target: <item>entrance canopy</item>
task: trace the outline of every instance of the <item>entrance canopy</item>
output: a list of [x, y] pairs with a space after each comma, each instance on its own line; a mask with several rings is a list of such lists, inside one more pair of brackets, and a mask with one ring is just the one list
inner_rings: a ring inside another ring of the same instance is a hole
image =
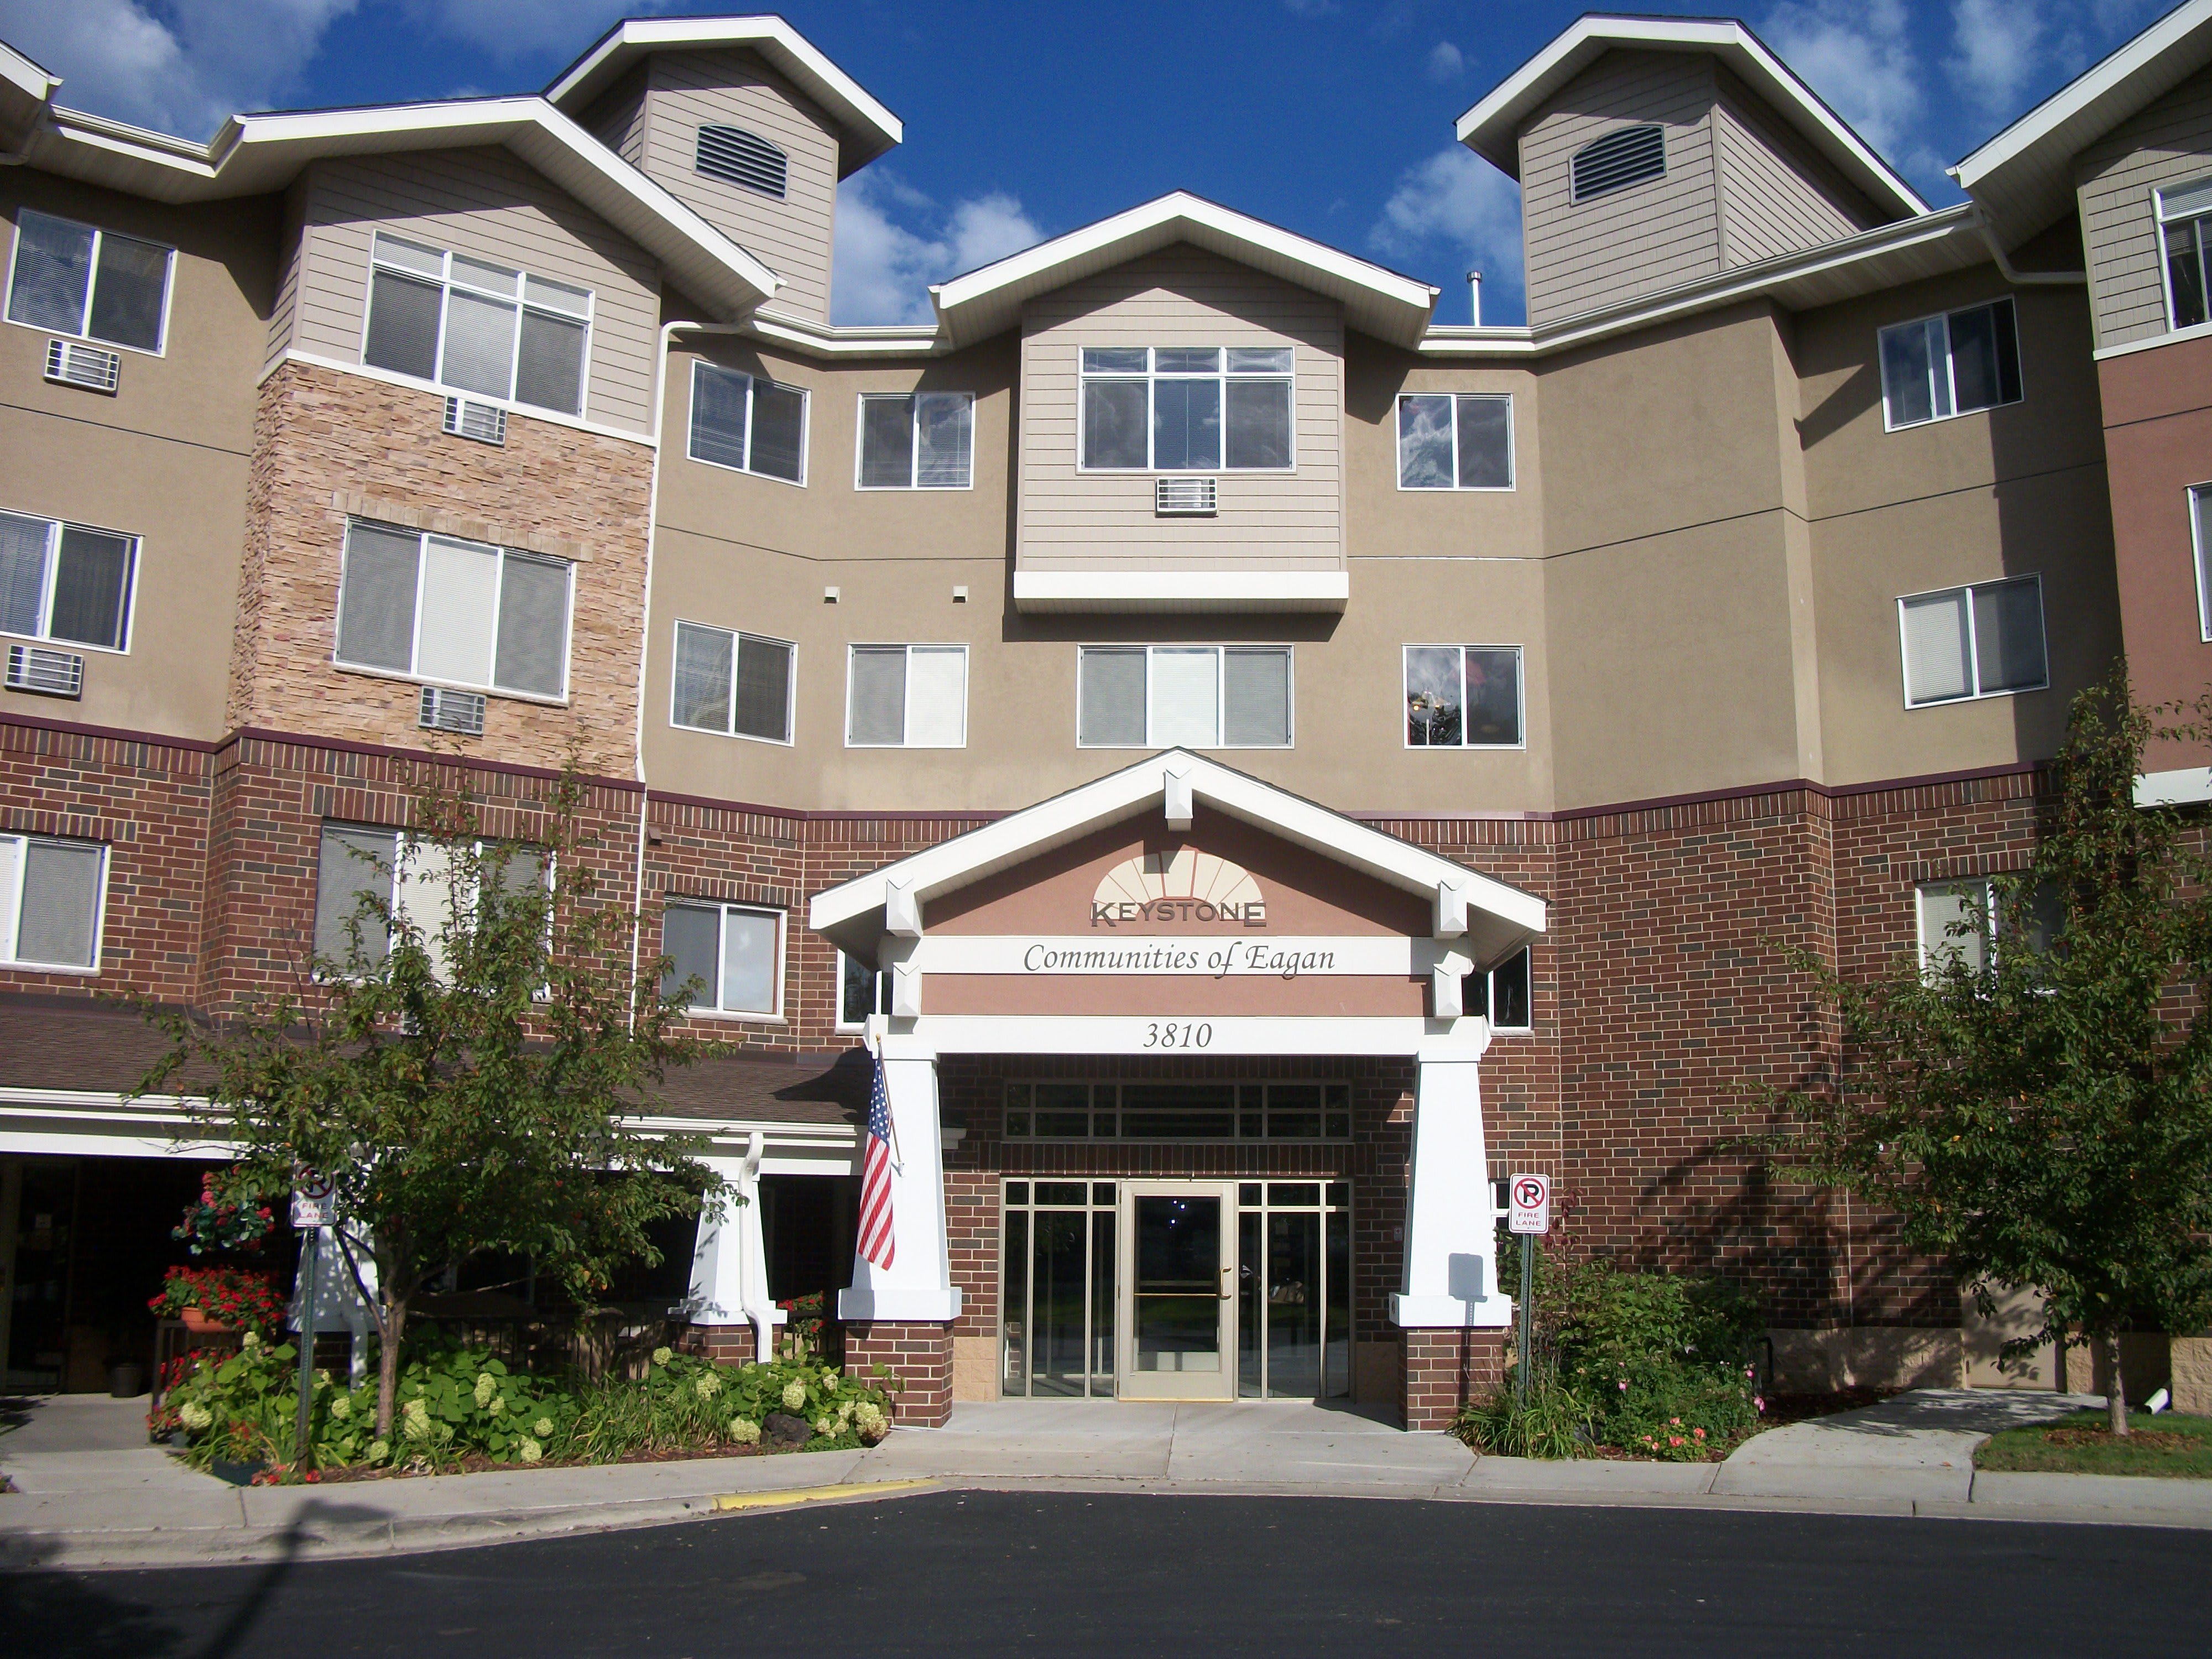
[[1428, 1046], [1484, 1047], [1489, 1024], [1462, 995], [1468, 976], [1506, 959], [1546, 927], [1543, 901], [1241, 773], [1182, 750], [1170, 750], [816, 896], [809, 920], [848, 954], [890, 975], [892, 1053], [1411, 1054]]

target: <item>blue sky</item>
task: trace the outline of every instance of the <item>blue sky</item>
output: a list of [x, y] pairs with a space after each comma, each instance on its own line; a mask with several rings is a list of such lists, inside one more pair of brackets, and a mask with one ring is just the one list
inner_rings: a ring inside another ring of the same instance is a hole
[[[1586, 8], [1574, 3], [1473, 4], [1459, 0], [1188, 0], [1186, 3], [934, 3], [933, 0], [783, 0], [782, 14], [905, 121], [907, 143], [846, 183], [839, 210], [836, 316], [842, 323], [927, 319], [926, 284], [1172, 189], [1186, 188], [1439, 285], [1439, 320], [1466, 320], [1465, 270], [1484, 268], [1486, 321], [1521, 318], [1517, 193], [1511, 182], [1451, 141], [1455, 118]], [[201, 139], [229, 112], [538, 89], [617, 16], [739, 9], [599, 0], [0, 0], [0, 35], [66, 78], [60, 101]], [[1934, 203], [1957, 199], [1942, 168], [2166, 10], [2163, 0], [1759, 0], [1738, 12]], [[1644, 9], [1726, 14], [1709, 3]]]

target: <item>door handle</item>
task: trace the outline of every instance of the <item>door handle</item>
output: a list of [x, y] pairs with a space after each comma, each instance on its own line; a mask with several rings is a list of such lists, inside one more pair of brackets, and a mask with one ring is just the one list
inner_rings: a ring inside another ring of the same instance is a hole
[[1232, 1298], [1234, 1294], [1233, 1269], [1228, 1267], [1223, 1267], [1218, 1270], [1221, 1282], [1218, 1298], [1225, 1301]]

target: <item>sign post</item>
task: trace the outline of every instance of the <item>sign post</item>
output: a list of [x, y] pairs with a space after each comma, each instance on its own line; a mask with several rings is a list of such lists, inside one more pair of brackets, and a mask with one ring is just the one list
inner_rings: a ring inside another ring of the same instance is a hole
[[1531, 1310], [1535, 1238], [1547, 1233], [1550, 1216], [1550, 1192], [1548, 1177], [1540, 1174], [1516, 1174], [1509, 1179], [1509, 1224], [1510, 1232], [1519, 1239], [1521, 1280], [1516, 1354], [1516, 1410], [1524, 1409], [1531, 1362]]
[[291, 1223], [301, 1236], [297, 1284], [300, 1300], [298, 1380], [295, 1416], [295, 1465], [303, 1474], [311, 1452], [310, 1420], [312, 1406], [319, 1244], [321, 1230], [332, 1221], [333, 1182], [311, 1171], [301, 1170], [291, 1201]]

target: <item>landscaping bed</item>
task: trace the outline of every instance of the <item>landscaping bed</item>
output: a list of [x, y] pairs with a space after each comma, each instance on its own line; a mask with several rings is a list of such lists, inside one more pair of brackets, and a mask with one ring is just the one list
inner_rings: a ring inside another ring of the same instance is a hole
[[2129, 1414], [2130, 1433], [2125, 1437], [2112, 1435], [2106, 1413], [2087, 1409], [2056, 1423], [2002, 1431], [1984, 1443], [1976, 1452], [1975, 1467], [1981, 1471], [2083, 1474], [2212, 1479], [2212, 1418], [2138, 1412]]

